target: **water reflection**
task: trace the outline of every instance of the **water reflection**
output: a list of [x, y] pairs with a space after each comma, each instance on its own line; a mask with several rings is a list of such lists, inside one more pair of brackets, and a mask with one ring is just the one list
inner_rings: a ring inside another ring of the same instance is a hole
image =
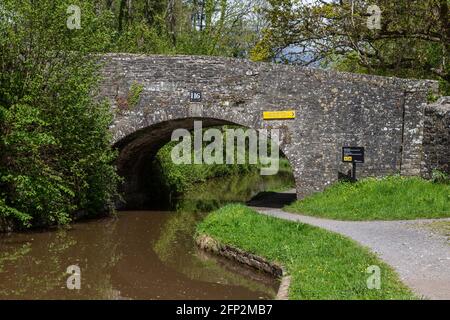
[[[0, 299], [269, 299], [274, 297], [279, 283], [269, 277], [231, 262], [213, 257], [197, 250], [193, 242], [193, 235], [196, 225], [204, 216], [203, 212], [212, 210], [227, 202], [245, 201], [261, 190], [276, 189], [289, 183], [288, 178], [239, 177], [206, 183], [187, 194], [175, 204], [175, 212], [122, 212], [115, 218], [107, 218], [77, 223], [66, 229], [5, 235], [0, 235]], [[67, 290], [66, 285], [66, 268], [71, 265], [78, 265], [81, 269], [81, 290]]]
[[290, 172], [281, 171], [278, 175], [270, 176], [261, 176], [257, 174], [248, 175], [244, 177], [238, 176], [234, 176], [222, 179], [215, 179], [198, 185], [179, 198], [172, 200], [172, 204], [168, 209], [181, 212], [209, 212], [218, 208], [228, 203], [239, 202], [246, 202], [262, 191], [276, 191], [291, 188], [295, 186], [294, 178]]

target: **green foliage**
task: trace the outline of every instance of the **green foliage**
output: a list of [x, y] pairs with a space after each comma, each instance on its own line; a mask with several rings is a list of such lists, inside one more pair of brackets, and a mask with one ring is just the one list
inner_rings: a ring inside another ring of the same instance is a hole
[[[265, 16], [269, 23], [261, 39], [252, 52], [252, 57], [259, 60], [276, 58], [306, 65], [313, 63], [329, 66], [338, 70], [408, 78], [435, 79], [439, 81], [442, 95], [450, 95], [450, 2], [446, 0], [401, 0], [397, 1], [385, 0], [324, 1], [314, 0], [304, 2], [289, 0], [267, 0], [271, 4], [265, 8]], [[380, 28], [369, 27], [374, 17], [368, 8], [376, 4], [380, 10]], [[296, 53], [286, 48], [297, 48]]]
[[154, 54], [179, 54], [202, 55], [245, 56], [257, 40], [259, 34], [258, 21], [252, 14], [252, 4], [257, 5], [261, 0], [232, 1], [228, 0], [209, 0], [205, 1], [189, 0], [111, 0], [106, 3], [100, 4], [98, 9], [102, 12], [109, 12], [113, 18], [112, 27], [109, 31], [113, 38], [109, 51]]
[[128, 96], [128, 104], [130, 108], [134, 108], [138, 105], [144, 86], [140, 84], [136, 83], [133, 83], [130, 89]]
[[[152, 183], [156, 186], [151, 189], [159, 188], [157, 186], [162, 184], [162, 187], [165, 193], [169, 192], [175, 195], [184, 193], [188, 191], [193, 187], [197, 187], [199, 183], [207, 181], [208, 179], [229, 176], [253, 174], [258, 173], [261, 168], [261, 164], [249, 164], [249, 154], [248, 145], [245, 149], [245, 163], [232, 165], [224, 163], [225, 164], [174, 164], [171, 155], [173, 148], [179, 143], [175, 142], [170, 142], [160, 149], [153, 164], [154, 171], [152, 176], [157, 177]], [[289, 161], [282, 157], [279, 162], [279, 171], [292, 176], [292, 171]], [[226, 134], [225, 129], [238, 129], [238, 126], [226, 126], [218, 128], [223, 131], [223, 145], [226, 146]], [[192, 163], [194, 163], [194, 140], [192, 132], [191, 145], [191, 151]], [[235, 164], [238, 156], [239, 148], [235, 148]], [[269, 151], [271, 141], [268, 141]], [[209, 144], [205, 142], [203, 148]]]
[[441, 184], [445, 184], [449, 185], [450, 183], [450, 175], [445, 172], [435, 169], [432, 173], [432, 181], [435, 183]]
[[439, 100], [439, 96], [430, 91], [427, 95], [427, 99], [428, 103], [433, 103]]
[[392, 176], [380, 179], [370, 178], [354, 183], [338, 183], [325, 190], [324, 192], [315, 194], [305, 199], [296, 202], [286, 207], [287, 211], [296, 213], [341, 220], [402, 220], [422, 218], [437, 218], [450, 217], [450, 186], [425, 180], [420, 178], [411, 178], [396, 176]]
[[271, 34], [270, 30], [266, 30], [266, 31], [262, 39], [256, 43], [254, 47], [251, 49], [250, 54], [250, 59], [254, 61], [264, 61], [268, 60], [273, 57], [273, 48], [271, 47], [271, 43], [270, 39], [272, 35]]
[[[234, 175], [252, 173], [256, 172], [260, 168], [256, 165], [252, 165], [248, 164], [238, 165], [216, 164], [212, 165], [204, 164], [174, 164], [171, 157], [172, 150], [177, 143], [175, 142], [171, 142], [162, 148], [156, 156], [155, 165], [158, 169], [166, 189], [169, 190], [175, 194], [180, 194], [185, 192], [197, 184], [212, 178]], [[192, 151], [193, 149], [193, 139], [192, 140]]]
[[[280, 264], [284, 266], [292, 277], [292, 281], [289, 290], [290, 299], [394, 299], [414, 299], [414, 295], [401, 283], [398, 277], [392, 269], [367, 250], [348, 238], [312, 226], [283, 220], [259, 214], [249, 208], [242, 205], [229, 205], [210, 214], [197, 228], [197, 236], [207, 235], [217, 240], [221, 243], [233, 246]], [[374, 264], [380, 267], [382, 275], [381, 290], [369, 290], [366, 283], [368, 276], [366, 269]]]
[[[92, 97], [98, 82], [97, 71], [99, 65], [90, 52], [103, 51], [111, 40], [107, 31], [109, 27], [109, 16], [97, 15], [95, 11], [96, 1], [66, 1], [62, 0], [22, 1], [6, 0], [2, 2], [2, 9], [10, 15], [11, 19], [0, 19], [0, 140], [0, 214], [26, 226], [42, 224], [67, 224], [76, 212], [97, 213], [111, 207], [115, 197], [118, 178], [111, 164], [115, 156], [109, 145], [108, 127], [112, 119], [107, 104], [95, 102]], [[69, 30], [66, 25], [67, 15], [66, 11], [69, 4], [80, 4], [83, 13], [81, 30]]]

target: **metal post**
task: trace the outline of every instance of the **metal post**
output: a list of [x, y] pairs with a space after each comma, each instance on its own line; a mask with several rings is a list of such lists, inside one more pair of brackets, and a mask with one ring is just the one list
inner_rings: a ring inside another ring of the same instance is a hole
[[356, 181], [356, 162], [352, 162], [352, 180], [355, 181]]

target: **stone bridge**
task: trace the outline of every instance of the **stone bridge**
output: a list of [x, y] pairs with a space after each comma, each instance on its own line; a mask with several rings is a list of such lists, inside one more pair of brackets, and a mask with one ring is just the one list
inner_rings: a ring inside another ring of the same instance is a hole
[[[254, 129], [281, 129], [281, 149], [293, 168], [299, 198], [323, 189], [338, 179], [340, 173], [347, 173], [352, 165], [341, 163], [342, 146], [364, 146], [366, 151], [366, 162], [358, 166], [358, 176], [380, 176], [397, 173], [408, 175], [428, 174], [431, 165], [424, 154], [424, 121], [428, 95], [437, 90], [437, 83], [430, 81], [419, 81], [344, 73], [269, 63], [256, 63], [245, 60], [214, 57], [170, 56], [148, 56], [124, 54], [113, 54], [104, 57], [103, 73], [105, 77], [101, 87], [100, 96], [108, 98], [113, 105], [115, 116], [111, 129], [114, 144], [120, 153], [117, 165], [120, 173], [125, 179], [125, 198], [130, 203], [136, 203], [145, 198], [150, 164], [158, 149], [169, 141], [173, 130], [177, 128], [192, 129], [194, 120], [203, 120], [203, 127], [227, 124], [235, 124]], [[274, 111], [279, 110], [296, 110], [296, 118], [288, 120], [263, 120], [263, 111]], [[202, 91], [202, 102], [190, 102], [190, 91]], [[133, 88], [142, 87], [141, 95], [133, 98]], [[434, 144], [432, 136], [427, 143]], [[432, 154], [436, 148], [428, 148]]]

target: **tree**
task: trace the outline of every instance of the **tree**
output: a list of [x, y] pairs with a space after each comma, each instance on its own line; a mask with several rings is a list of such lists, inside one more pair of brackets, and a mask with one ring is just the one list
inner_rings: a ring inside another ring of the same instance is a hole
[[[270, 6], [264, 11], [271, 25], [265, 30], [263, 38], [254, 49], [253, 56], [257, 61], [276, 57], [306, 65], [317, 63], [330, 64], [338, 69], [384, 75], [390, 75], [404, 77], [431, 78], [440, 80], [444, 92], [450, 93], [450, 45], [449, 0], [400, 0], [396, 1], [384, 0], [369, 1], [363, 0], [336, 0], [330, 1], [316, 0], [312, 1], [294, 0], [269, 0]], [[373, 23], [379, 8], [381, 16], [379, 28]]]
[[0, 20], [0, 215], [23, 225], [50, 224], [66, 224], [78, 212], [95, 214], [111, 210], [115, 199], [118, 180], [113, 163], [115, 153], [111, 150], [108, 129], [111, 119], [108, 104], [94, 101], [93, 94], [97, 84], [99, 63], [91, 53], [104, 51], [110, 41], [110, 16], [97, 16], [95, 0], [78, 2], [82, 10], [82, 30], [72, 30], [67, 27], [67, 8], [75, 1], [53, 0], [3, 0], [3, 13]]
[[114, 42], [110, 49], [114, 51], [138, 53], [215, 55], [236, 56], [247, 56], [250, 49], [256, 43], [261, 31], [261, 15], [255, 11], [265, 0], [154, 0], [107, 0], [102, 9], [111, 12], [116, 25]]

